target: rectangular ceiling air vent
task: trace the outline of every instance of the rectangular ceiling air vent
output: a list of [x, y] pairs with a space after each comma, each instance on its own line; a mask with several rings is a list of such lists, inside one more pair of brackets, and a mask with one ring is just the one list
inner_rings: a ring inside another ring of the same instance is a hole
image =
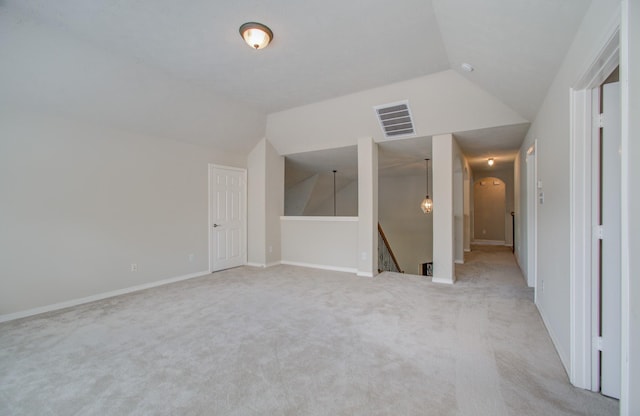
[[415, 135], [415, 133], [408, 101], [404, 101], [395, 103], [387, 104], [374, 107], [378, 120], [386, 138], [397, 138], [411, 136]]

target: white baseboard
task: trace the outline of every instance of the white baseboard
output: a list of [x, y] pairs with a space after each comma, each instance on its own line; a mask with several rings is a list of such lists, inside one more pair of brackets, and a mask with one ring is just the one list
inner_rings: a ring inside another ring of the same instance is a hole
[[374, 277], [374, 274], [371, 272], [362, 272], [358, 271], [357, 274], [357, 276], [362, 277]]
[[435, 283], [453, 285], [454, 281], [450, 279], [435, 277], [433, 277], [432, 280], [433, 283]]
[[279, 261], [276, 262], [268, 263], [269, 264], [253, 263], [246, 263], [246, 266], [262, 268], [267, 268], [283, 264]]
[[466, 249], [465, 247], [464, 252], [471, 252], [471, 249]]
[[457, 264], [464, 264], [464, 260], [455, 260], [454, 263]]
[[8, 314], [0, 315], [0, 323], [54, 311], [117, 296], [169, 284], [210, 274], [209, 270], [194, 273], [140, 285], [94, 295], [40, 307], [18, 312]]
[[357, 273], [357, 268], [340, 267], [336, 266], [324, 265], [313, 264], [302, 262], [296, 262], [283, 260], [279, 263], [283, 265], [288, 265], [304, 267], [318, 269], [328, 270], [342, 272], [353, 273]]
[[554, 346], [555, 349], [558, 354], [563, 365], [566, 373], [569, 378], [570, 376], [570, 372], [569, 361], [563, 353], [563, 351], [559, 348], [559, 344], [556, 337], [547, 320], [544, 314], [536, 303], [536, 308], [540, 315]]
[[497, 245], [502, 246], [506, 245], [504, 240], [474, 240], [472, 243], [472, 244], [477, 245]]

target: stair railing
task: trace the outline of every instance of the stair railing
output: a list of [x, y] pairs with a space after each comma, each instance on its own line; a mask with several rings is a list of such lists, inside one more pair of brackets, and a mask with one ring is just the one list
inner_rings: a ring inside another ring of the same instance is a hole
[[396, 272], [401, 273], [405, 273], [400, 268], [399, 264], [382, 229], [381, 225], [378, 222], [378, 266], [379, 272], [386, 271]]

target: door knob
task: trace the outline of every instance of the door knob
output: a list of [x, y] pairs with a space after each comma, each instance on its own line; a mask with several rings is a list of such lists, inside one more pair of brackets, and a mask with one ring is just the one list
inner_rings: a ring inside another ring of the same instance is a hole
[[215, 228], [220, 226], [220, 224], [213, 224], [214, 229]]

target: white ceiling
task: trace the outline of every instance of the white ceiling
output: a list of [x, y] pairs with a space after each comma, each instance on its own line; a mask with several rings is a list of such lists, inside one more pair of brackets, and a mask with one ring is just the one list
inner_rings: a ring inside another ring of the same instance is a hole
[[[454, 136], [466, 156], [472, 171], [478, 172], [512, 168], [515, 157], [530, 123], [523, 123], [514, 125], [455, 133]], [[338, 177], [346, 183], [357, 179], [357, 146], [339, 148], [286, 155], [286, 188], [294, 185], [316, 174], [329, 175], [334, 168], [339, 171]], [[431, 158], [432, 137], [418, 137], [409, 139], [386, 141], [379, 142], [379, 161], [378, 168], [380, 177], [425, 175], [425, 158]], [[494, 158], [494, 166], [490, 167], [487, 163], [488, 158]]]
[[[392, 2], [385, 0], [231, 0], [141, 0], [131, 1], [97, 0], [0, 0], [0, 8], [10, 7], [46, 26], [84, 42], [94, 48], [144, 66], [192, 87], [232, 101], [261, 114], [267, 114], [393, 83], [453, 69], [528, 120], [532, 121], [590, 3], [586, 0], [406, 0]], [[481, 169], [487, 156], [511, 162], [529, 127], [526, 123], [513, 126], [454, 133], [473, 166]], [[213, 127], [223, 124], [208, 115], [193, 119], [191, 106], [181, 112], [173, 107], [144, 106], [145, 111], [131, 114], [144, 129], [161, 131], [176, 137], [200, 137], [211, 141]], [[409, 164], [420, 170], [424, 157], [414, 148], [424, 143], [403, 140], [381, 146], [380, 171], [383, 175], [410, 174]], [[272, 44], [264, 50], [254, 51], [245, 45], [237, 29], [246, 21], [257, 21], [267, 24], [276, 35]], [[238, 141], [227, 129], [215, 134], [215, 138], [228, 149], [245, 151], [254, 145], [255, 134]], [[477, 69], [469, 74], [460, 69], [461, 62], [469, 62]], [[336, 154], [316, 164], [338, 161]]]
[[[512, 108], [528, 120], [532, 120], [590, 2], [585, 0], [405, 0], [393, 2], [386, 0], [362, 0], [354, 1], [242, 0], [228, 1], [194, 0], [187, 1], [159, 0], [115, 1], [111, 0], [4, 0], [41, 20], [56, 26], [101, 48], [127, 57], [230, 98], [244, 102], [259, 110], [269, 113], [452, 68], [459, 71], [460, 62], [471, 62], [477, 70], [464, 75]], [[255, 51], [244, 45], [237, 29], [246, 21], [259, 21], [270, 26], [276, 37], [267, 49]]]

